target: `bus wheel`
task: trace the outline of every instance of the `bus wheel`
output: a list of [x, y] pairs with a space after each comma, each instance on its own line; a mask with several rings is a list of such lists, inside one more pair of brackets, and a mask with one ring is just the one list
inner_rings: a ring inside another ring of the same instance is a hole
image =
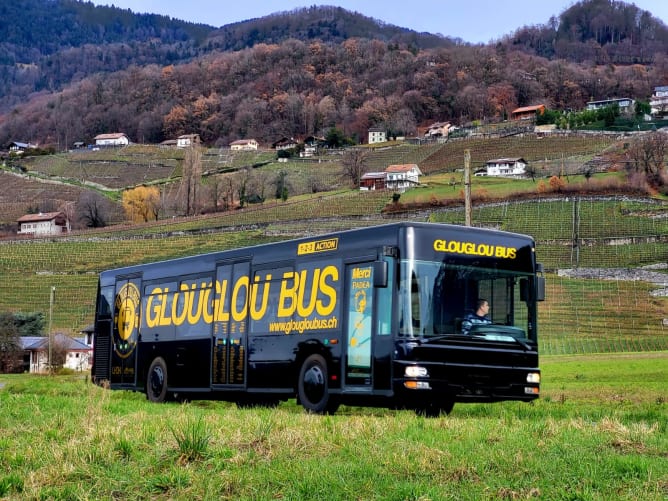
[[452, 410], [454, 406], [454, 401], [448, 401], [439, 403], [431, 402], [415, 408], [415, 413], [419, 416], [430, 418], [436, 418], [442, 415], [448, 415]]
[[326, 361], [321, 355], [313, 354], [306, 358], [301, 368], [298, 383], [298, 393], [299, 401], [306, 411], [318, 414], [332, 414], [338, 409], [338, 403], [330, 396], [328, 388], [328, 378]]
[[149, 401], [160, 403], [166, 401], [167, 391], [167, 369], [165, 361], [161, 356], [154, 359], [149, 368], [147, 377], [146, 390], [147, 397]]

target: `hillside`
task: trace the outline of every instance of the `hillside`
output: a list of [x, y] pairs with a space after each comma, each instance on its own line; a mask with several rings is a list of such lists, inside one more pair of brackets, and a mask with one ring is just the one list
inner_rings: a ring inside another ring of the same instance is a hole
[[421, 48], [454, 45], [446, 38], [394, 26], [336, 7], [310, 7], [217, 27], [191, 23], [154, 14], [138, 14], [112, 6], [98, 6], [79, 0], [20, 0], [2, 4], [0, 16], [13, 22], [0, 24], [0, 54], [0, 111], [5, 111], [27, 99], [35, 93], [48, 93], [60, 91], [72, 83], [99, 73], [111, 73], [135, 66], [178, 64], [216, 52], [241, 50], [259, 44], [278, 44], [290, 39], [306, 41], [316, 39], [326, 43], [339, 43], [350, 38], [361, 37]]
[[[0, 146], [16, 141], [36, 143], [63, 151], [79, 140], [88, 143], [99, 133], [122, 131], [135, 143], [157, 144], [182, 134], [198, 133], [207, 146], [224, 146], [239, 138], [254, 138], [266, 146], [283, 137], [323, 136], [336, 126], [355, 142], [364, 143], [370, 126], [382, 126], [395, 135], [415, 136], [419, 126], [446, 119], [458, 124], [503, 121], [519, 106], [541, 103], [552, 109], [582, 109], [588, 100], [622, 96], [646, 102], [656, 86], [665, 85], [667, 72], [665, 25], [633, 6], [610, 0], [583, 0], [560, 15], [561, 23], [584, 35], [577, 39], [552, 27], [552, 35], [543, 26], [540, 36], [518, 34], [489, 46], [472, 46], [432, 35], [416, 33], [334, 7], [307, 8], [223, 27], [219, 30], [168, 21], [159, 16], [134, 18], [129, 12], [97, 8], [69, 0], [21, 0], [54, 15], [46, 23], [29, 25], [37, 43], [28, 44], [26, 18], [19, 16], [20, 29], [3, 44], [10, 57], [0, 61], [6, 71], [0, 73]], [[85, 25], [80, 39], [74, 39], [73, 22]], [[561, 50], [549, 55], [538, 49], [546, 45]], [[640, 20], [639, 27], [622, 23], [631, 16]], [[156, 43], [155, 35], [165, 31], [164, 42]], [[95, 33], [109, 33], [109, 38], [95, 39]]]
[[[90, 199], [82, 194], [100, 192], [113, 201], [120, 199], [120, 190], [150, 183], [159, 186], [163, 199], [161, 218], [183, 215], [174, 198], [178, 196], [184, 158], [182, 149], [135, 145], [125, 148], [96, 151], [88, 150], [75, 150], [67, 153], [23, 158], [14, 162], [15, 170], [0, 174], [6, 181], [0, 196], [0, 223], [9, 229], [13, 227], [18, 217], [36, 208], [44, 212], [55, 210], [66, 202], [73, 203], [75, 221]], [[541, 138], [531, 135], [481, 139], [475, 138], [454, 140], [443, 143], [416, 145], [402, 142], [390, 143], [381, 148], [367, 149], [364, 172], [383, 170], [390, 164], [416, 163], [426, 176], [453, 173], [463, 167], [464, 150], [470, 150], [473, 170], [492, 158], [520, 156], [535, 166], [540, 177], [553, 173], [581, 173], [584, 164], [609, 148], [621, 150], [624, 144], [616, 141], [613, 135], [572, 135]], [[272, 200], [278, 175], [283, 172], [290, 197], [350, 188], [350, 180], [342, 176], [342, 155], [323, 150], [320, 155], [309, 159], [293, 159], [286, 163], [278, 162], [274, 151], [241, 152], [213, 148], [204, 150], [202, 158], [203, 185], [200, 198], [202, 208], [208, 210], [229, 193], [237, 201], [242, 172], [251, 174], [246, 190], [246, 196], [255, 194]], [[113, 202], [115, 207], [110, 214], [109, 223], [123, 222], [118, 202]], [[428, 184], [434, 183], [427, 177], [424, 182]]]

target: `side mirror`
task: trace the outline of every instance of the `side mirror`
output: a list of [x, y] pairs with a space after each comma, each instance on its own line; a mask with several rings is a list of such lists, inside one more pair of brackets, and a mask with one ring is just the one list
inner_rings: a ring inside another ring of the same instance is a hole
[[536, 278], [536, 301], [544, 301], [545, 299], [545, 287], [546, 285], [545, 278], [541, 276], [537, 277]]
[[387, 261], [375, 261], [373, 264], [373, 286], [377, 288], [386, 288], [388, 284], [388, 265]]
[[[545, 301], [545, 278], [541, 276], [536, 276], [536, 284], [535, 297], [536, 301]], [[531, 296], [529, 292], [529, 280], [525, 279], [520, 279], [520, 300], [525, 302], [528, 301]]]

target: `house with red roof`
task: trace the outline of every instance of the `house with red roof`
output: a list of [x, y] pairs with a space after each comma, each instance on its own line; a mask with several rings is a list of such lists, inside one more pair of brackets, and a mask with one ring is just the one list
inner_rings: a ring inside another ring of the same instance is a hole
[[28, 214], [21, 217], [17, 220], [19, 228], [17, 234], [22, 235], [38, 236], [59, 235], [68, 231], [68, 222], [64, 212], [50, 212], [48, 213]]
[[545, 113], [546, 107], [542, 103], [537, 105], [528, 106], [517, 108], [511, 112], [511, 118], [514, 120], [527, 120], [532, 119], [536, 117], [536, 115], [541, 115]]
[[419, 177], [423, 175], [417, 164], [398, 164], [389, 166], [385, 169], [386, 177], [386, 187], [395, 191], [404, 192], [405, 190], [419, 185]]

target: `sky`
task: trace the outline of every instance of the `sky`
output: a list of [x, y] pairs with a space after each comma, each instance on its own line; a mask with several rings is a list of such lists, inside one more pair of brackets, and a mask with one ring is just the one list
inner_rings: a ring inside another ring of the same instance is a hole
[[[418, 0], [414, 2], [403, 0], [368, 0], [364, 1], [336, 0], [322, 2], [294, 0], [247, 0], [239, 1], [201, 0], [92, 0], [97, 5], [112, 5], [138, 13], [149, 13], [165, 15], [177, 19], [219, 27], [227, 24], [265, 16], [277, 12], [291, 11], [296, 8], [318, 5], [334, 5], [401, 27], [421, 32], [440, 34], [472, 43], [487, 43], [508, 34], [525, 25], [546, 24], [551, 16], [558, 16], [576, 1], [570, 0]], [[668, 0], [628, 0], [641, 9], [648, 11], [668, 25]]]

